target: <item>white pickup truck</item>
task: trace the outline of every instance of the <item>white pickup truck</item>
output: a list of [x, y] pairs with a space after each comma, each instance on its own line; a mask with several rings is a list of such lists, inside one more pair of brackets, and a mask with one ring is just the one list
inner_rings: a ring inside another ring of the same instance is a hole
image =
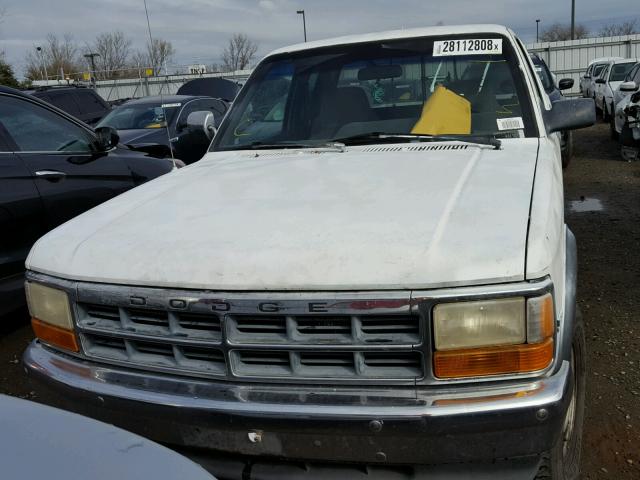
[[[61, 405], [114, 423], [200, 457], [219, 478], [249, 479], [372, 478], [578, 479], [585, 386], [583, 325], [576, 313], [576, 243], [565, 224], [559, 132], [588, 126], [596, 120], [592, 99], [568, 99], [551, 103], [520, 40], [502, 26], [449, 26], [351, 36], [282, 48], [261, 60], [219, 128], [205, 159], [115, 198], [40, 238], [27, 259], [27, 293], [37, 339], [28, 347], [23, 360], [36, 388], [54, 390]], [[189, 122], [210, 131], [208, 113], [194, 112]]]

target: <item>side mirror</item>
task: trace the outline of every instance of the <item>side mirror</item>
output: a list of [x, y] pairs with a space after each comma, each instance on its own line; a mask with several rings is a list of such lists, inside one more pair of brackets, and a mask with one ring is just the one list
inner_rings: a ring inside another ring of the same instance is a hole
[[598, 84], [605, 84], [606, 82], [603, 78], [599, 78], [595, 80], [595, 83]]
[[215, 126], [215, 121], [214, 114], [209, 111], [197, 111], [189, 114], [187, 118], [187, 127], [193, 131], [203, 131], [210, 141], [214, 136], [217, 130]]
[[570, 78], [565, 78], [560, 80], [558, 84], [558, 88], [561, 90], [566, 90], [571, 89], [574, 85], [574, 79]]
[[98, 148], [102, 151], [107, 151], [117, 146], [119, 140], [119, 136], [116, 129], [108, 126], [95, 128], [94, 132], [96, 133], [98, 141]]
[[551, 133], [569, 130], [584, 128], [594, 125], [596, 122], [596, 113], [594, 99], [588, 99], [580, 98], [578, 99], [568, 99], [556, 101], [552, 105], [552, 109], [544, 112], [543, 116], [546, 125], [547, 133]]
[[619, 90], [622, 92], [634, 92], [638, 90], [638, 86], [635, 81], [627, 81], [629, 82], [625, 82], [620, 85]]

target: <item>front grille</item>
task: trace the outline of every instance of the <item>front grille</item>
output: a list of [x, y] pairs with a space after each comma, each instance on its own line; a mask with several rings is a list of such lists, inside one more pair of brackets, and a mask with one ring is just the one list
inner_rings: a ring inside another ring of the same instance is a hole
[[419, 317], [415, 315], [359, 315], [355, 316], [345, 315], [279, 315], [229, 315], [226, 320], [227, 324], [227, 335], [230, 342], [235, 343], [311, 344], [326, 343], [349, 344], [403, 344], [408, 345], [420, 343]]
[[[258, 312], [260, 302], [243, 300], [236, 303], [214, 299], [200, 299], [174, 303], [168, 300], [169, 295], [160, 289], [145, 289], [139, 295], [124, 294], [111, 286], [104, 286], [109, 291], [96, 290], [79, 293], [75, 313], [84, 355], [98, 360], [132, 366], [142, 369], [238, 381], [323, 382], [413, 384], [424, 377], [423, 331], [419, 315], [411, 310], [409, 302], [390, 300], [345, 301], [336, 315], [329, 311], [309, 312], [297, 293], [292, 300], [286, 299], [268, 303], [271, 309], [276, 302], [282, 312]], [[136, 298], [136, 305], [131, 305], [130, 298]]]

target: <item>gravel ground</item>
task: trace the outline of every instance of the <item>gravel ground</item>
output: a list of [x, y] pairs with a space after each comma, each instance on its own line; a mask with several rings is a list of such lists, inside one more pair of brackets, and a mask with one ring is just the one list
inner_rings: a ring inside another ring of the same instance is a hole
[[586, 323], [588, 362], [587, 408], [583, 452], [583, 477], [589, 479], [640, 479], [640, 212], [640, 162], [628, 163], [620, 160], [619, 151], [610, 139], [608, 126], [601, 123], [591, 129], [575, 132], [575, 156], [565, 175], [566, 222], [577, 237], [579, 266], [578, 289], [578, 301]]
[[[592, 128], [574, 133], [575, 156], [565, 175], [566, 221], [577, 237], [579, 252], [579, 303], [586, 323], [588, 354], [588, 377], [587, 408], [583, 450], [583, 479], [640, 479], [640, 345], [640, 162], [630, 163], [621, 161], [616, 145], [609, 139], [608, 125], [600, 124]], [[32, 337], [26, 312], [22, 311], [0, 320], [0, 392], [45, 402], [46, 398], [35, 396], [26, 383], [19, 359], [22, 352]]]

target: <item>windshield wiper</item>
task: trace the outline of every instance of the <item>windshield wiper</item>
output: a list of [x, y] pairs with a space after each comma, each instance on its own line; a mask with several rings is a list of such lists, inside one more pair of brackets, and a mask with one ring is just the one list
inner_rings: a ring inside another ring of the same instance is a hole
[[285, 142], [265, 143], [260, 141], [256, 141], [249, 144], [241, 145], [231, 149], [232, 150], [243, 150], [248, 149], [252, 150], [269, 149], [289, 149], [312, 148], [320, 148], [335, 149], [340, 151], [344, 151], [344, 145], [334, 142], [329, 141], [309, 142]]
[[408, 134], [400, 134], [376, 132], [369, 132], [371, 133], [360, 134], [341, 138], [333, 139], [332, 142], [342, 143], [346, 145], [352, 145], [374, 143], [396, 143], [404, 141], [408, 143], [415, 142], [438, 142], [457, 141], [481, 145], [488, 145], [493, 147], [497, 150], [500, 149], [502, 142], [494, 135], [440, 135]]

